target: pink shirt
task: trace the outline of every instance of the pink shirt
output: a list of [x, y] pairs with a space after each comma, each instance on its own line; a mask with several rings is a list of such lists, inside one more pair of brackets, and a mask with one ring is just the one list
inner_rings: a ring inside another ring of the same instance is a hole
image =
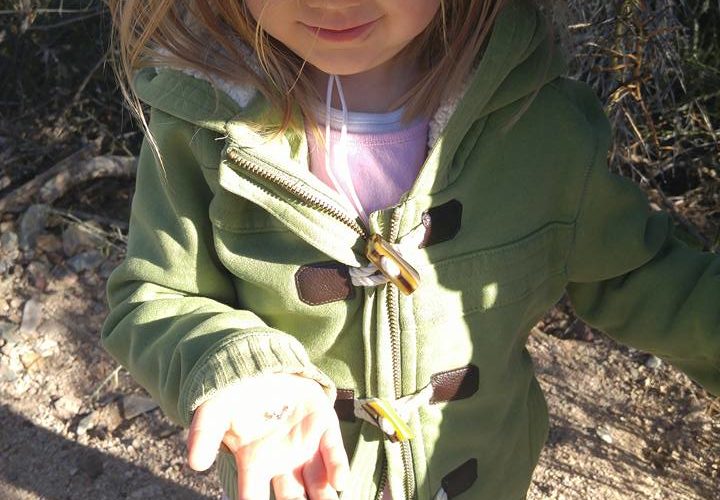
[[[350, 210], [354, 210], [350, 194], [353, 187], [365, 214], [397, 204], [402, 195], [411, 188], [427, 155], [427, 142], [429, 127], [429, 119], [418, 120], [410, 124], [402, 124], [401, 119], [402, 110], [384, 114], [348, 113], [347, 128], [347, 173], [343, 166], [340, 128], [343, 114], [338, 110], [331, 110], [331, 129], [329, 143], [332, 172], [336, 179]], [[307, 133], [311, 172], [338, 192], [325, 167], [325, 152], [312, 133]], [[324, 127], [324, 115], [319, 119]]]

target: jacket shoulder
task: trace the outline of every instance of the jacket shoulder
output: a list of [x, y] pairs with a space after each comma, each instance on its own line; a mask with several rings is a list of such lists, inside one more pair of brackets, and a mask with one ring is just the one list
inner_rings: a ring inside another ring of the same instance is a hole
[[[243, 112], [242, 103], [228, 93], [233, 91], [231, 86], [226, 93], [220, 85], [212, 83], [198, 75], [174, 69], [164, 68], [147, 68], [142, 69], [136, 73], [133, 79], [133, 89], [139, 99], [151, 107], [201, 127], [221, 132], [225, 131], [226, 123]], [[253, 99], [249, 97], [247, 103]]]
[[612, 136], [611, 126], [600, 99], [594, 90], [586, 83], [578, 80], [560, 76], [548, 84], [548, 89], [570, 104], [577, 112], [590, 135], [589, 139], [594, 143], [596, 150], [607, 150], [611, 144]]

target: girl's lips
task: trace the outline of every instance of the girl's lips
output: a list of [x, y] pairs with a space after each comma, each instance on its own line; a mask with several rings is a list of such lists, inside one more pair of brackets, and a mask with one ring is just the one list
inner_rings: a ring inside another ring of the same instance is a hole
[[347, 29], [337, 30], [319, 27], [315, 26], [305, 25], [308, 29], [320, 39], [333, 42], [345, 42], [355, 40], [361, 37], [370, 31], [378, 20], [375, 20], [370, 22]]

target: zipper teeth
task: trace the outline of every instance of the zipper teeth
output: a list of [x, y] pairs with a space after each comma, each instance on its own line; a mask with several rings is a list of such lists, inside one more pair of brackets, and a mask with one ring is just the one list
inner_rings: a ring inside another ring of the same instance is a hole
[[[400, 377], [400, 361], [401, 351], [399, 329], [397, 317], [398, 310], [397, 308], [398, 290], [396, 286], [388, 284], [387, 297], [387, 306], [390, 326], [392, 355], [393, 361], [393, 375], [395, 398], [398, 399], [402, 396], [402, 385]], [[404, 441], [401, 444], [401, 454], [404, 472], [404, 481], [405, 495], [407, 500], [414, 498], [415, 483], [414, 478], [414, 473], [411, 462], [410, 446], [408, 442]]]
[[405, 472], [405, 484], [406, 496], [408, 500], [415, 498], [414, 492], [415, 492], [415, 478], [411, 463], [410, 445], [408, 441], [402, 442], [401, 452], [403, 464]]
[[[391, 340], [393, 368], [393, 375], [395, 398], [397, 399], [402, 396], [402, 386], [400, 376], [401, 354], [400, 335], [398, 322], [396, 288], [388, 283], [387, 296], [387, 303]], [[395, 209], [391, 216], [387, 241], [394, 242], [397, 236], [396, 233], [398, 228], [399, 210]]]
[[375, 500], [384, 500], [383, 497], [384, 490], [388, 480], [388, 474], [387, 463], [385, 458], [383, 458], [383, 462], [381, 479], [378, 488], [375, 498]]
[[386, 303], [388, 312], [391, 342], [391, 348], [393, 364], [393, 371], [394, 393], [395, 399], [399, 399], [402, 395], [402, 386], [400, 378], [400, 363], [401, 349], [399, 335], [399, 331], [397, 323], [397, 311], [395, 297], [395, 286], [388, 284], [386, 299]]
[[[387, 297], [387, 306], [390, 326], [393, 366], [393, 373], [396, 399], [402, 397], [402, 385], [400, 377], [401, 354], [400, 333], [398, 321], [399, 293], [396, 286], [388, 284]], [[404, 486], [406, 499], [410, 500], [415, 497], [415, 477], [412, 465], [410, 443], [405, 441], [401, 443], [401, 454], [404, 471]], [[397, 237], [399, 219], [400, 219], [400, 210], [395, 209], [391, 217], [388, 237], [388, 241], [394, 242]]]
[[357, 233], [362, 239], [367, 239], [368, 235], [364, 228], [351, 217], [342, 210], [324, 201], [318, 197], [290, 182], [281, 176], [275, 174], [269, 173], [242, 157], [237, 149], [230, 147], [227, 151], [228, 158], [235, 164], [246, 170], [255, 176], [265, 179], [297, 197], [307, 204], [345, 224]]

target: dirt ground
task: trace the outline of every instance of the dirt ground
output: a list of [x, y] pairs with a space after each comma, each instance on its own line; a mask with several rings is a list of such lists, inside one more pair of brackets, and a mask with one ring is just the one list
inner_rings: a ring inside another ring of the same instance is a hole
[[[220, 493], [213, 470], [199, 474], [184, 464], [184, 433], [155, 409], [148, 409], [146, 395], [99, 346], [98, 333], [105, 314], [104, 280], [121, 257], [121, 251], [103, 240], [78, 236], [76, 225], [49, 217], [24, 251], [6, 235], [0, 243], [0, 267], [4, 266], [0, 288], [0, 480], [0, 499], [17, 500], [56, 499], [141, 499], [162, 498], [185, 499], [218, 498]], [[717, 405], [703, 390], [668, 365], [648, 355], [621, 347], [571, 319], [560, 307], [533, 331], [528, 344], [551, 409], [551, 434], [534, 477], [529, 499], [650, 499], [705, 500], [720, 499], [720, 413]], [[3, 235], [23, 233], [20, 217], [6, 215], [1, 227]]]

